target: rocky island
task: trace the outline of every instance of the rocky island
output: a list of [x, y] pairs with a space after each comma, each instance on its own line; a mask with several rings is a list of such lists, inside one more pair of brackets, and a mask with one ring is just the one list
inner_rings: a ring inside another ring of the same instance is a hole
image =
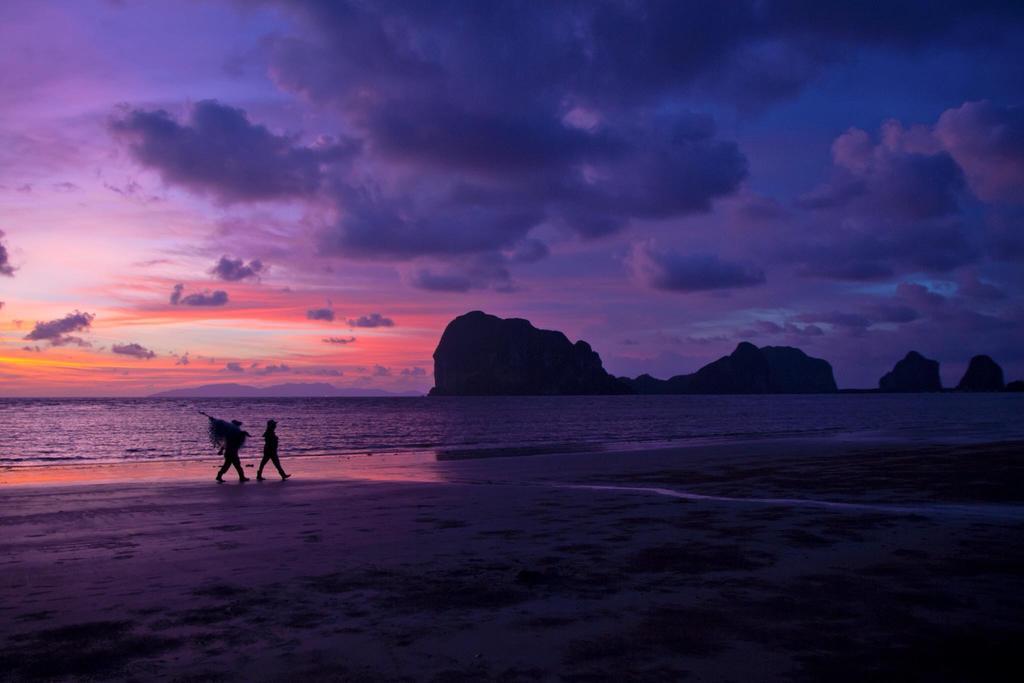
[[632, 393], [630, 389], [604, 370], [600, 357], [585, 341], [570, 342], [562, 332], [538, 329], [527, 320], [516, 318], [503, 319], [480, 311], [472, 311], [456, 318], [448, 324], [433, 355], [435, 384], [429, 395], [556, 395], [621, 394]]
[[902, 360], [898, 361], [892, 370], [881, 377], [879, 381], [879, 390], [883, 392], [907, 393], [914, 392], [938, 392], [942, 390], [938, 361], [926, 358], [916, 351], [909, 351]]
[[968, 369], [956, 387], [958, 391], [981, 392], [996, 392], [1003, 391], [1005, 387], [1002, 368], [990, 357], [986, 355], [976, 355], [971, 359]]
[[741, 342], [731, 354], [706, 365], [693, 374], [675, 376], [667, 380], [660, 380], [644, 374], [634, 379], [621, 379], [637, 393], [646, 394], [755, 394], [778, 393], [835, 393], [837, 389], [831, 365], [825, 360], [811, 357], [795, 347], [758, 347], [748, 342]]

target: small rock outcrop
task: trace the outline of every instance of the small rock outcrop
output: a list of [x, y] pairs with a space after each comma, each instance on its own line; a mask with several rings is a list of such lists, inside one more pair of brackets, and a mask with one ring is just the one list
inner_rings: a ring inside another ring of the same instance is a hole
[[956, 387], [957, 391], [980, 392], [1002, 392], [1005, 387], [1004, 377], [1002, 369], [992, 358], [986, 355], [976, 355], [971, 360], [967, 370]]
[[897, 362], [892, 371], [885, 374], [879, 381], [879, 390], [883, 392], [937, 392], [942, 390], [938, 361], [926, 358], [916, 351], [910, 351], [903, 359]]
[[693, 374], [675, 376], [667, 380], [660, 380], [645, 374], [633, 379], [623, 379], [637, 394], [754, 394], [777, 393], [832, 393], [838, 391], [831, 366], [826, 360], [810, 357], [799, 349], [791, 347], [758, 347], [748, 342], [741, 342], [731, 354], [706, 365]]
[[503, 319], [477, 310], [455, 318], [448, 324], [433, 355], [435, 384], [430, 395], [564, 395], [633, 393], [629, 388], [604, 370], [600, 357], [582, 340], [572, 344], [562, 332], [537, 329], [527, 320], [514, 318]]
[[1005, 388], [1005, 391], [1012, 392], [1024, 392], [1024, 380], [1016, 380], [1008, 383]]

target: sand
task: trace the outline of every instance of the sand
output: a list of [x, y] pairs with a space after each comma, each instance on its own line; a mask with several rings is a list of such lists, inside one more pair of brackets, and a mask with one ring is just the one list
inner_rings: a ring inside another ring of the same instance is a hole
[[1024, 626], [1024, 445], [908, 446], [830, 441], [771, 441], [660, 450], [438, 461], [410, 458], [284, 460], [293, 480], [214, 484], [215, 462], [54, 469], [45, 474], [7, 470], [0, 479], [0, 679], [247, 680], [878, 680], [1009, 680], [1019, 674]]

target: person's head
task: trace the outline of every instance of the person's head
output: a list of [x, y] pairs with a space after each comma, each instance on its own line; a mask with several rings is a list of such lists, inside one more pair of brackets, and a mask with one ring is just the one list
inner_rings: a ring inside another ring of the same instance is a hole
[[276, 420], [270, 419], [269, 421], [268, 419], [266, 426], [266, 430], [271, 432], [275, 430], [277, 425], [277, 424]]

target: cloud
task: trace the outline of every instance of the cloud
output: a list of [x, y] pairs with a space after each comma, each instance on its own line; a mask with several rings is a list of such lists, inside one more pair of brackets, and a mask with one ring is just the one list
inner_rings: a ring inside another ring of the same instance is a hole
[[176, 358], [175, 365], [186, 366], [190, 364], [189, 352], [185, 352]]
[[263, 375], [280, 374], [292, 372], [292, 368], [286, 364], [282, 363], [280, 364], [270, 364], [253, 370], [254, 374]]
[[965, 103], [958, 108], [946, 110], [940, 117], [935, 127], [935, 135], [965, 171], [972, 190], [982, 199], [1024, 203], [1024, 106], [1000, 106], [984, 100]]
[[332, 308], [326, 307], [321, 308], [309, 309], [306, 313], [307, 319], [321, 321], [334, 321], [336, 316], [335, 312]]
[[750, 263], [725, 261], [712, 254], [682, 254], [658, 248], [651, 240], [634, 246], [629, 258], [629, 263], [635, 276], [650, 287], [667, 291], [690, 292], [749, 287], [765, 284], [766, 280], [764, 271]]
[[90, 344], [79, 337], [70, 335], [70, 333], [88, 331], [95, 317], [94, 314], [81, 312], [77, 310], [61, 318], [49, 321], [37, 321], [33, 329], [23, 338], [32, 341], [47, 341], [54, 346], [59, 346], [72, 344], [82, 346], [89, 346]]
[[246, 265], [242, 259], [231, 259], [226, 256], [222, 256], [215, 266], [211, 269], [211, 273], [222, 280], [229, 281], [239, 281], [248, 278], [258, 277], [260, 273], [264, 270], [264, 264], [259, 260], [252, 260]]
[[[746, 0], [713, 4], [685, 2], [581, 3], [569, 1], [519, 4], [487, 3], [468, 8], [462, 3], [433, 4], [428, 14], [416, 0], [382, 3], [298, 1], [282, 3], [310, 30], [302, 35], [271, 38], [271, 76], [281, 87], [321, 103], [349, 109], [402, 96], [407, 109], [441, 91], [466, 101], [494, 101], [496, 110], [533, 106], [570, 95], [592, 106], [643, 106], [671, 97], [705, 90], [746, 103], [773, 101], [796, 94], [827, 65], [852, 58], [866, 48], [913, 51], [929, 45], [976, 47], [971, 38], [985, 34], [987, 43], [1008, 32], [1011, 4], [959, 2], [900, 2], [887, 9], [884, 15], [855, 3], [825, 5], [803, 0], [769, 3]], [[410, 141], [426, 144], [420, 137], [409, 134]], [[470, 138], [480, 134], [469, 127]]]
[[[500, 252], [487, 252], [464, 258], [435, 267], [420, 267], [406, 275], [406, 280], [411, 286], [429, 291], [462, 292], [478, 289], [490, 289], [494, 291], [506, 293], [516, 290], [508, 265], [516, 258], [517, 250], [508, 255]], [[526, 255], [528, 259], [535, 253]]]
[[454, 272], [436, 272], [428, 268], [422, 268], [413, 273], [409, 279], [409, 283], [416, 288], [432, 291], [459, 292], [467, 292], [473, 288], [473, 282], [468, 275]]
[[357, 339], [353, 336], [348, 337], [328, 337], [321, 340], [324, 343], [335, 345], [346, 345], [354, 343]]
[[144, 347], [137, 343], [130, 343], [126, 344], [115, 344], [111, 346], [111, 351], [116, 354], [125, 355], [140, 359], [150, 359], [156, 356], [155, 352]]
[[361, 316], [355, 319], [348, 319], [347, 324], [351, 327], [369, 328], [384, 327], [391, 327], [395, 325], [393, 320], [383, 316], [379, 313], [369, 313], [371, 314]]
[[184, 285], [179, 283], [174, 286], [169, 300], [172, 305], [202, 306], [221, 306], [226, 304], [229, 299], [227, 292], [220, 290], [205, 290], [202, 292], [183, 295], [184, 289]]
[[828, 208], [848, 206], [859, 212], [900, 220], [916, 220], [945, 217], [958, 213], [966, 184], [962, 171], [951, 155], [943, 150], [935, 149], [928, 137], [920, 131], [905, 131], [897, 121], [888, 121], [883, 126], [877, 143], [863, 130], [852, 128], [837, 138], [832, 147], [833, 167], [832, 178], [816, 190], [802, 198], [801, 204], [808, 208]]
[[[675, 115], [607, 123], [614, 129], [606, 133], [580, 133], [555, 117], [545, 124], [567, 135], [592, 137], [576, 156], [537, 162], [533, 173], [523, 173], [518, 165], [503, 168], [500, 156], [484, 154], [492, 162], [486, 173], [474, 165], [452, 169], [452, 156], [438, 152], [436, 158], [426, 155], [398, 160], [419, 167], [427, 180], [417, 187], [368, 188], [349, 182], [334, 183], [329, 194], [337, 204], [339, 218], [322, 232], [320, 245], [324, 253], [366, 258], [406, 260], [420, 256], [450, 256], [510, 250], [510, 258], [525, 262], [543, 257], [545, 249], [527, 233], [544, 223], [557, 225], [588, 239], [619, 232], [634, 220], [666, 218], [710, 211], [714, 199], [732, 194], [747, 175], [746, 160], [734, 143], [717, 140], [713, 121], [707, 116], [679, 111]], [[502, 143], [514, 148], [521, 146], [515, 139]], [[442, 149], [449, 144], [448, 138], [437, 143]]]
[[[926, 46], [980, 48], [976, 36], [1008, 36], [1007, 9], [974, 3], [898, 3], [882, 16], [847, 3], [840, 8], [801, 1], [772, 3], [606, 2], [483, 3], [469, 9], [462, 3], [434, 3], [428, 12], [415, 0], [378, 3], [293, 1], [281, 5], [293, 15], [295, 31], [268, 38], [270, 77], [281, 88], [332, 111], [362, 140], [358, 174], [334, 174], [322, 193], [336, 209], [321, 231], [319, 246], [325, 255], [384, 260], [454, 257], [508, 250], [539, 229], [554, 227], [588, 240], [616, 233], [645, 220], [675, 218], [709, 211], [717, 200], [737, 194], [748, 174], [747, 160], [735, 143], [721, 136], [708, 113], [687, 110], [680, 104], [711, 99], [713, 111], [722, 103], [748, 108], [794, 96], [830, 66], [859, 58], [865, 50], [917, 54]], [[951, 158], [923, 154], [893, 158], [869, 174], [871, 199], [891, 210], [949, 215], [959, 183]], [[407, 279], [411, 285], [436, 291], [466, 291], [480, 287], [458, 270], [426, 268]], [[854, 179], [837, 178], [832, 187], [807, 201], [832, 204], [864, 193]], [[750, 208], [775, 214], [772, 206]]]
[[[886, 121], [875, 137], [860, 129], [850, 129], [836, 139], [832, 147], [833, 164], [828, 181], [802, 197], [799, 203], [810, 212], [809, 220], [801, 227], [802, 235], [781, 249], [783, 258], [797, 261], [801, 274], [840, 280], [884, 280], [901, 273], [925, 272], [944, 273], [980, 260], [986, 249], [986, 232], [980, 207], [958, 161], [958, 152], [948, 147], [935, 128], [919, 125], [906, 128], [896, 121]], [[997, 229], [992, 228], [988, 238], [992, 246], [998, 241]]]
[[866, 316], [861, 314], [841, 311], [831, 311], [827, 312], [813, 312], [805, 313], [794, 316], [794, 321], [810, 323], [824, 323], [838, 328], [842, 328], [855, 333], [861, 333], [872, 325], [873, 321]]
[[422, 377], [426, 376], [426, 371], [422, 367], [416, 366], [415, 367], [407, 368], [402, 369], [400, 373], [402, 376], [409, 377]]
[[241, 373], [245, 372], [245, 368], [241, 364], [237, 362], [228, 362], [225, 366], [225, 371], [235, 373]]
[[0, 275], [11, 277], [14, 275], [15, 269], [11, 264], [9, 258], [9, 254], [6, 247], [3, 243], [4, 232], [0, 229]]
[[966, 297], [975, 299], [995, 301], [1005, 299], [1007, 295], [1003, 289], [989, 282], [981, 280], [976, 272], [962, 272], [958, 280], [958, 293]]
[[276, 135], [263, 126], [250, 121], [245, 111], [209, 99], [195, 104], [185, 121], [179, 123], [165, 110], [147, 111], [134, 108], [110, 123], [111, 130], [127, 144], [132, 155], [139, 163], [160, 173], [166, 183], [179, 185], [226, 203], [307, 197], [316, 193], [323, 179], [323, 166], [349, 158], [358, 150], [359, 144], [349, 139], [312, 146], [300, 146], [294, 137]]
[[383, 366], [374, 364], [372, 374], [375, 377], [387, 377], [391, 376], [392, 372], [390, 368]]

